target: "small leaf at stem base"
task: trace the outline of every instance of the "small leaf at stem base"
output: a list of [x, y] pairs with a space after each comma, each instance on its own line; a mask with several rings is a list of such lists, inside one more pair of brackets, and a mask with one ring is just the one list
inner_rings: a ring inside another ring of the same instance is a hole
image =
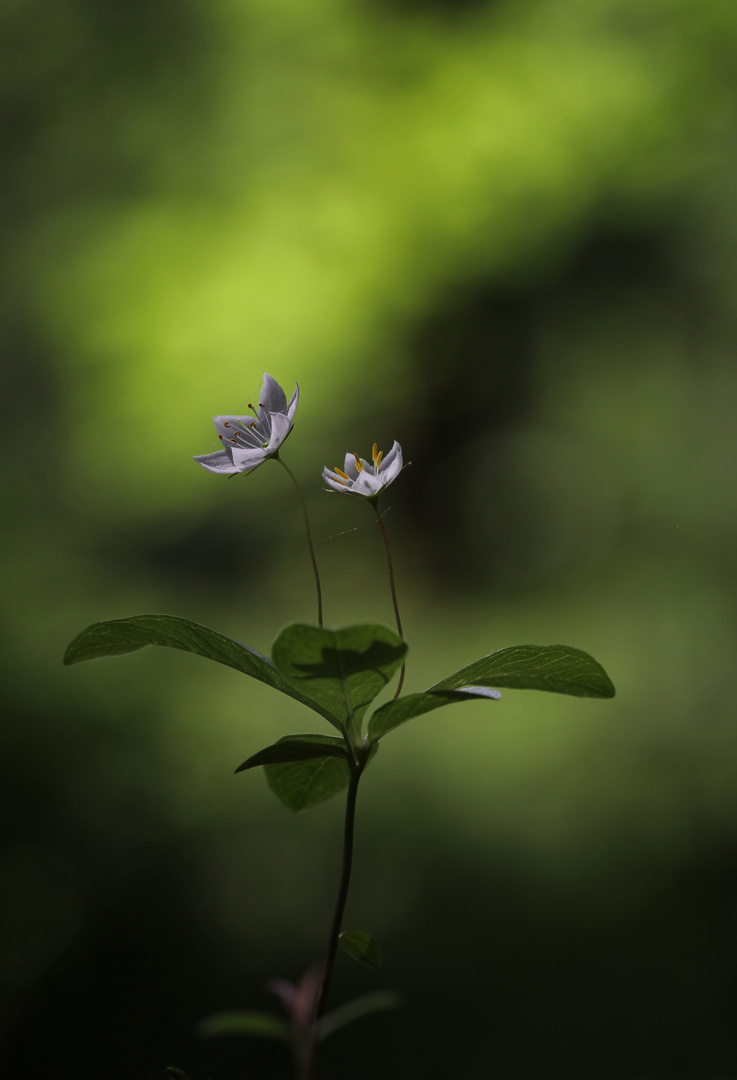
[[339, 943], [342, 949], [359, 962], [373, 969], [379, 969], [382, 964], [382, 956], [378, 945], [373, 937], [366, 932], [358, 930], [342, 931], [339, 936]]
[[197, 1033], [204, 1038], [235, 1035], [257, 1036], [281, 1040], [290, 1043], [294, 1040], [290, 1025], [280, 1018], [268, 1013], [236, 1010], [231, 1010], [214, 1014], [203, 1019], [197, 1026]]
[[324, 1015], [317, 1023], [318, 1040], [322, 1041], [334, 1032], [354, 1021], [374, 1012], [400, 1008], [404, 1003], [404, 999], [394, 991], [377, 991], [352, 1000]]

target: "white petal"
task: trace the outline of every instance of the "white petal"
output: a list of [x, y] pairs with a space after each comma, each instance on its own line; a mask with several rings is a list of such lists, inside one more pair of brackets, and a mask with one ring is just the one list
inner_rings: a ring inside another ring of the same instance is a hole
[[268, 444], [267, 453], [272, 453], [277, 450], [286, 438], [291, 430], [292, 426], [291, 422], [286, 414], [280, 413], [272, 413], [270, 417], [272, 426]]
[[346, 481], [341, 480], [325, 469], [323, 472], [323, 479], [329, 486], [337, 491], [350, 494], [351, 490]]
[[402, 456], [401, 445], [395, 440], [391, 449], [382, 459], [380, 470], [382, 470], [392, 464], [398, 454], [401, 462]]
[[359, 471], [356, 462], [355, 455], [351, 453], [346, 453], [344, 463], [344, 470], [350, 478], [355, 480], [359, 476]]
[[262, 387], [259, 396], [258, 404], [264, 406], [269, 412], [286, 413], [287, 405], [286, 396], [280, 385], [268, 374], [264, 372]]
[[249, 472], [258, 467], [267, 459], [267, 453], [262, 449], [257, 449], [233, 447], [233, 462], [236, 467], [236, 471], [243, 473]]
[[363, 471], [353, 485], [352, 492], [366, 497], [371, 497], [377, 494], [381, 489], [383, 485], [381, 478], [374, 476], [372, 472]]
[[299, 399], [299, 387], [297, 383], [295, 386], [295, 390], [289, 402], [287, 409], [287, 415], [290, 421], [293, 421], [296, 411]]
[[380, 477], [384, 485], [387, 486], [392, 483], [403, 469], [403, 460], [401, 448], [395, 441], [394, 446], [387, 457], [388, 465], [384, 469], [384, 461], [380, 467]]
[[210, 472], [223, 474], [234, 474], [240, 471], [226, 451], [219, 451], [208, 455], [196, 456], [192, 458]]

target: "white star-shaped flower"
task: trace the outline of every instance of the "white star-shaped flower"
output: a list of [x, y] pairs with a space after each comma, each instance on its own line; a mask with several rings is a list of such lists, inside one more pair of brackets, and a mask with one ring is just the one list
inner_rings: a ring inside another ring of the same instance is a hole
[[395, 480], [404, 467], [401, 445], [395, 440], [392, 447], [386, 456], [373, 445], [371, 465], [356, 454], [346, 453], [344, 467], [331, 470], [326, 467], [323, 471], [323, 478], [330, 489], [375, 501], [390, 483]]
[[299, 389], [297, 385], [289, 403], [281, 386], [265, 372], [257, 406], [249, 405], [253, 412], [251, 416], [219, 416], [212, 418], [224, 449], [209, 454], [193, 457], [196, 461], [209, 471], [227, 475], [252, 472], [270, 457], [274, 457], [291, 431], [299, 397]]

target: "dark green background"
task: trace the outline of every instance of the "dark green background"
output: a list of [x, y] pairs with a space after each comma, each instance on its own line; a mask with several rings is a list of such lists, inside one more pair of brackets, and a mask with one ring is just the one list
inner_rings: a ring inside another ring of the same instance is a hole
[[366, 505], [321, 492], [320, 469], [398, 438], [411, 463], [386, 498], [409, 655], [406, 690], [419, 690], [488, 651], [520, 642], [568, 643], [588, 650], [607, 667], [619, 694], [607, 703], [507, 690], [499, 703], [464, 704], [422, 717], [387, 737], [362, 786], [348, 924], [375, 934], [386, 958], [379, 975], [341, 958], [332, 1000], [383, 987], [402, 990], [407, 1007], [349, 1028], [325, 1048], [322, 1078], [713, 1078], [737, 1075], [737, 751], [735, 747], [737, 328], [737, 7], [732, 0], [447, 0], [6, 0], [0, 11], [2, 116], [2, 357], [3, 735], [0, 965], [5, 1073], [12, 1078], [155, 1078], [176, 1063], [199, 1080], [288, 1076], [285, 1050], [259, 1041], [200, 1044], [192, 1033], [199, 1017], [223, 1007], [279, 1008], [263, 987], [271, 975], [295, 978], [323, 952], [338, 870], [341, 807], [337, 800], [293, 818], [274, 800], [261, 773], [232, 774], [260, 746], [313, 725], [307, 711], [228, 669], [162, 650], [62, 669], [63, 647], [89, 621], [163, 610], [211, 625], [265, 652], [285, 621], [313, 619], [313, 590], [297, 499], [276, 466], [226, 483], [190, 461], [217, 446], [210, 415], [246, 409], [265, 370], [303, 394], [285, 457], [306, 484], [330, 624], [393, 620], [380, 536]]

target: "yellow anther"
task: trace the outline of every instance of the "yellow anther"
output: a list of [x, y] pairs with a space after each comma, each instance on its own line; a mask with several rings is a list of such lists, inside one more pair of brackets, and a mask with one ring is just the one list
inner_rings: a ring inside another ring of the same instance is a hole
[[341, 480], [334, 480], [334, 482], [336, 482], [342, 485], [343, 486], [347, 486], [347, 484], [345, 481]]
[[252, 429], [257, 427], [255, 426], [257, 426], [255, 421], [251, 421], [249, 425], [249, 427]]
[[334, 468], [334, 472], [349, 482], [350, 478], [343, 470], [338, 467]]
[[354, 453], [354, 456], [356, 463], [357, 468], [359, 472], [363, 471], [363, 467], [361, 463], [361, 461], [358, 455]]
[[383, 457], [383, 451], [380, 451], [375, 459], [375, 463], [377, 468], [378, 469], [381, 463], [381, 461]]
[[229, 427], [231, 426], [230, 422], [226, 421], [224, 421], [224, 427], [228, 428]]
[[378, 448], [376, 443], [373, 444], [372, 453], [372, 460], [377, 464], [377, 460]]
[[237, 437], [233, 437], [229, 440], [234, 444], [238, 443], [237, 442]]
[[224, 438], [223, 434], [221, 432], [218, 436], [220, 440], [223, 440]]

